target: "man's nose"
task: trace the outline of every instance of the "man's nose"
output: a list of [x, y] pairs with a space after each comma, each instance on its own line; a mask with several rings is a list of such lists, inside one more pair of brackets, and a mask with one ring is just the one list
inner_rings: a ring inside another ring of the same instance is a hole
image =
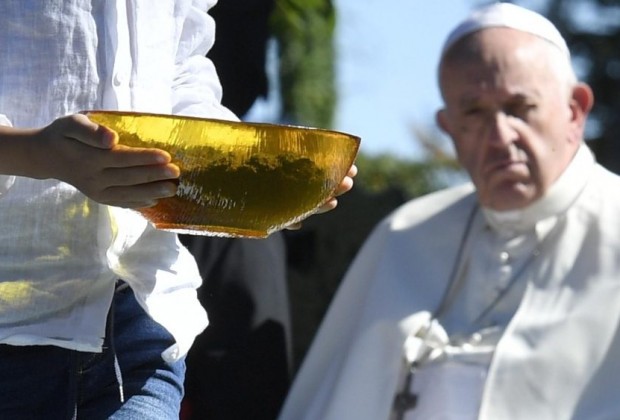
[[518, 138], [518, 133], [511, 125], [509, 122], [509, 116], [502, 111], [498, 111], [490, 117], [487, 126], [488, 141], [491, 145], [504, 146], [514, 143]]

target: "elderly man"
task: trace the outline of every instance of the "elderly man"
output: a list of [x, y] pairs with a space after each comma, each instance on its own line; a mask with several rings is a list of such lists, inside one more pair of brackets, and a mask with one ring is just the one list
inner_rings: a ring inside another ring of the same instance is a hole
[[407, 419], [619, 419], [620, 411], [616, 393], [620, 386], [620, 238], [620, 178], [598, 165], [583, 140], [584, 123], [594, 100], [590, 88], [576, 80], [565, 41], [550, 22], [534, 12], [509, 4], [495, 4], [475, 11], [448, 36], [440, 61], [439, 80], [445, 106], [437, 115], [438, 124], [452, 138], [459, 160], [470, 175], [472, 183], [438, 192], [403, 205], [376, 228], [349, 270], [295, 382], [280, 418], [285, 419], [358, 420]]

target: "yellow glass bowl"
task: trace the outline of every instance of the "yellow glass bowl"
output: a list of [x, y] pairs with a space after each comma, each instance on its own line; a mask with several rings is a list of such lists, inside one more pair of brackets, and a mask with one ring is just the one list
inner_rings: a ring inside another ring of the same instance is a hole
[[156, 228], [190, 234], [233, 237], [263, 237], [305, 218], [314, 212], [331, 197], [353, 163], [359, 148], [361, 138], [340, 132], [297, 126], [239, 122], [166, 115], [111, 111], [86, 111], [86, 115], [93, 121], [117, 132], [120, 144], [138, 147], [150, 147], [165, 150], [171, 154], [173, 162], [181, 168], [177, 196], [160, 200], [156, 206], [139, 210]]

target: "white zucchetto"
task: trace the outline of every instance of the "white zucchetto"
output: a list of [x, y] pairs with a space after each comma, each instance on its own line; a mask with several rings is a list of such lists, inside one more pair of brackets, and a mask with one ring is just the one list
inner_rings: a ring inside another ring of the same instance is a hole
[[548, 41], [557, 47], [568, 57], [570, 57], [570, 53], [565, 40], [553, 23], [540, 14], [522, 7], [509, 3], [495, 3], [475, 10], [452, 31], [448, 36], [442, 49], [442, 56], [453, 45], [458, 41], [468, 35], [475, 32], [486, 28], [499, 27], [503, 27], [510, 28], [529, 33], [544, 39]]

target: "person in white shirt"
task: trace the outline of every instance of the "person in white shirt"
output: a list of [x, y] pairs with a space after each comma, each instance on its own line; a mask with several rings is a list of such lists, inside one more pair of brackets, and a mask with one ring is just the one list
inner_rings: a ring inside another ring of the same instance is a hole
[[[207, 326], [207, 317], [195, 295], [201, 279], [194, 259], [173, 233], [156, 230], [132, 209], [154, 205], [158, 199], [175, 195], [179, 170], [163, 150], [126, 148], [116, 145], [114, 133], [89, 121], [80, 111], [94, 109], [126, 110], [231, 119], [238, 118], [220, 104], [221, 88], [214, 66], [205, 56], [214, 41], [214, 22], [206, 12], [216, 0], [49, 0], [7, 0], [0, 3], [0, 372], [0, 418], [90, 419], [103, 418], [178, 418], [183, 388], [184, 358], [196, 335]], [[336, 194], [352, 188], [352, 178], [347, 176]], [[331, 210], [337, 202], [333, 198], [321, 210]]]
[[620, 178], [598, 165], [583, 138], [586, 119], [594, 101], [590, 87], [576, 79], [567, 45], [557, 29], [541, 15], [509, 3], [496, 3], [475, 10], [450, 33], [443, 49], [437, 73], [445, 107], [436, 113], [439, 126], [451, 137], [460, 163], [467, 170], [472, 182], [427, 195], [403, 205], [376, 227], [347, 272], [296, 378], [279, 419], [286, 420], [482, 419], [487, 420], [517, 420], [620, 419], [617, 394], [620, 378]]

